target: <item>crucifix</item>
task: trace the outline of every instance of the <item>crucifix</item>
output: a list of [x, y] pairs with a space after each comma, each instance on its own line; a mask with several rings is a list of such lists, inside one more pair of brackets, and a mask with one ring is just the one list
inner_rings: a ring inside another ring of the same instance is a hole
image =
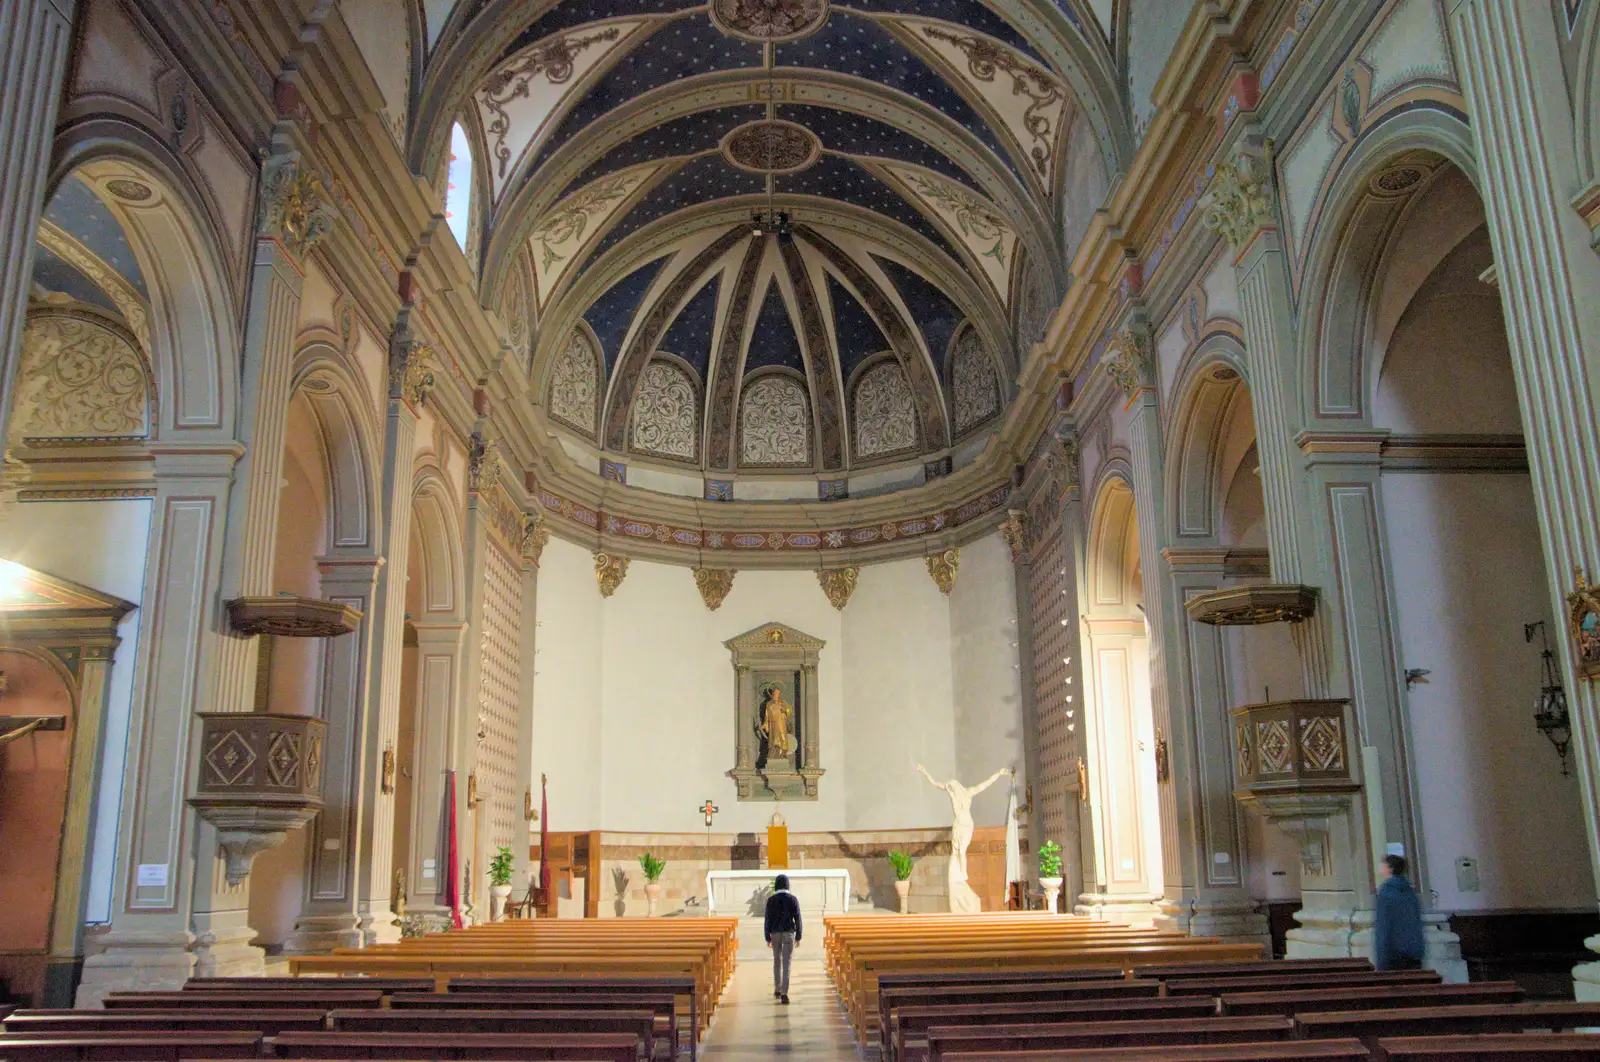
[[708, 874], [711, 869], [711, 831], [715, 814], [719, 813], [720, 808], [714, 804], [711, 798], [707, 798], [699, 809], [703, 815], [707, 833], [706, 857]]

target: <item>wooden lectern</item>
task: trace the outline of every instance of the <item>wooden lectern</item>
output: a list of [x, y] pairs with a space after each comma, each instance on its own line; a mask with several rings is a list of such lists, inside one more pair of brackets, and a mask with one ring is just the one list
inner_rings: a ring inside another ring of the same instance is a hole
[[789, 869], [788, 850], [788, 835], [786, 822], [781, 814], [775, 811], [767, 827], [768, 869]]

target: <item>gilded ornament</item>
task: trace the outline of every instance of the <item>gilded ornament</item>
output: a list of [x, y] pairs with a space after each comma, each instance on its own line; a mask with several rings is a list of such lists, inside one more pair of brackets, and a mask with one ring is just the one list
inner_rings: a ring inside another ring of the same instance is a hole
[[858, 584], [860, 571], [858, 565], [843, 568], [822, 570], [818, 572], [819, 583], [831, 604], [838, 610], [842, 611], [850, 600]]
[[1109, 339], [1104, 356], [1108, 375], [1129, 400], [1133, 399], [1146, 384], [1149, 367], [1142, 337], [1130, 329], [1124, 329]]
[[959, 549], [951, 548], [940, 553], [927, 556], [925, 560], [929, 574], [944, 596], [951, 595], [959, 566]]
[[469, 441], [468, 457], [469, 467], [469, 490], [475, 493], [485, 493], [491, 490], [499, 481], [501, 466], [498, 443], [488, 438], [480, 431], [475, 431]]
[[602, 598], [610, 598], [615, 594], [626, 576], [630, 562], [628, 557], [603, 552], [594, 554], [594, 567]]
[[1206, 227], [1223, 235], [1235, 252], [1242, 251], [1258, 230], [1275, 226], [1271, 162], [1264, 154], [1248, 150], [1240, 153], [1231, 164], [1219, 168], [1200, 203]]
[[329, 201], [327, 190], [320, 176], [311, 167], [303, 167], [297, 159], [283, 159], [267, 165], [263, 180], [263, 233], [279, 239], [293, 256], [304, 259], [328, 234], [337, 211]]
[[523, 517], [521, 548], [521, 555], [535, 567], [539, 566], [543, 550], [548, 544], [551, 534], [548, 522], [542, 514], [530, 514]]
[[1010, 79], [1011, 96], [1029, 101], [1023, 115], [1023, 127], [1033, 140], [1030, 156], [1036, 171], [1042, 176], [1048, 175], [1054, 148], [1055, 121], [1066, 98], [1062, 87], [1042, 69], [1024, 62], [1014, 53], [981, 35], [955, 32], [932, 25], [924, 27], [923, 32], [928, 39], [952, 44], [965, 54], [968, 64], [968, 74], [979, 82], [994, 83], [1001, 74]]
[[385, 747], [382, 757], [381, 780], [381, 790], [384, 795], [394, 795], [396, 788], [396, 754], [392, 743]]
[[1589, 585], [1582, 567], [1574, 567], [1575, 589], [1566, 597], [1569, 629], [1574, 641], [1574, 668], [1580, 676], [1591, 679], [1600, 676], [1600, 586]]
[[615, 26], [591, 34], [565, 36], [539, 42], [492, 73], [478, 95], [483, 107], [494, 116], [485, 126], [485, 136], [492, 141], [500, 178], [506, 177], [513, 154], [506, 142], [513, 123], [505, 107], [514, 100], [531, 96], [530, 84], [535, 77], [543, 76], [550, 85], [561, 85], [570, 81], [576, 72], [575, 58], [596, 44], [615, 42], [620, 39], [621, 31]]
[[435, 385], [435, 377], [431, 368], [432, 352], [426, 344], [419, 341], [397, 341], [392, 344], [389, 371], [390, 398], [401, 400], [414, 407], [422, 407]]
[[829, 0], [712, 0], [710, 11], [712, 21], [722, 32], [742, 39], [761, 42], [780, 43], [797, 40], [818, 30], [828, 17]]
[[1026, 559], [1028, 552], [1027, 529], [1027, 512], [1021, 509], [1008, 509], [1005, 521], [999, 526], [1000, 533], [1009, 550], [1013, 563], [1020, 563]]
[[696, 584], [708, 609], [714, 612], [721, 607], [732, 587], [736, 574], [736, 570], [722, 569], [694, 568], [693, 572]]

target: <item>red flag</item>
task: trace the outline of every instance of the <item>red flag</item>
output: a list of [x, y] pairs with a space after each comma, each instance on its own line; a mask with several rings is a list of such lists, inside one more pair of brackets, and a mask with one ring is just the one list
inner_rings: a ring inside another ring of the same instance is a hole
[[451, 912], [451, 928], [459, 929], [463, 928], [461, 905], [456, 796], [456, 772], [450, 769], [447, 773], [445, 797], [447, 817], [445, 873], [446, 877], [445, 900]]
[[541, 774], [541, 792], [540, 839], [541, 843], [540, 856], [539, 886], [547, 904], [551, 903], [550, 891], [552, 887], [552, 871], [549, 856], [549, 825], [547, 783], [547, 778]]

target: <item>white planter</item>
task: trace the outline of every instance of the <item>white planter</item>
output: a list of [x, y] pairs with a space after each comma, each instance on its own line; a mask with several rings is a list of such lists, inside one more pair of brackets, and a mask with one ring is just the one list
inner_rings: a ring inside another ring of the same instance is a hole
[[898, 899], [898, 908], [900, 913], [904, 914], [908, 913], [909, 900], [909, 895], [911, 884], [910, 880], [898, 880], [894, 883]]
[[497, 922], [503, 919], [507, 900], [512, 892], [512, 885], [491, 885], [489, 889], [490, 897], [491, 921]]
[[644, 889], [648, 905], [647, 916], [651, 917], [655, 916], [658, 902], [662, 893], [662, 885], [658, 882], [648, 882]]
[[1059, 913], [1059, 902], [1064, 880], [1061, 876], [1052, 878], [1040, 878], [1040, 883], [1045, 892], [1046, 900], [1046, 909], [1052, 913]]

